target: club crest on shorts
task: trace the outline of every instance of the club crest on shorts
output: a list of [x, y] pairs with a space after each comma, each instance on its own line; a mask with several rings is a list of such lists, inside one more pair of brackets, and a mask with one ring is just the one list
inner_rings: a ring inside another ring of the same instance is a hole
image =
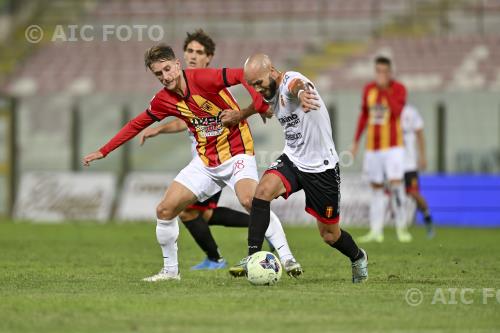
[[325, 214], [326, 218], [331, 218], [333, 214], [333, 207], [331, 206], [327, 206], [326, 209]]

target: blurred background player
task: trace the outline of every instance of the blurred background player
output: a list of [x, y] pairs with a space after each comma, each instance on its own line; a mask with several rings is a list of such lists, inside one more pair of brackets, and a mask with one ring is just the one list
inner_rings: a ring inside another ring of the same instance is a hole
[[[210, 230], [209, 225], [220, 225], [228, 227], [248, 227], [249, 215], [229, 208], [217, 206], [222, 190], [216, 194], [203, 202], [197, 202], [189, 206], [180, 213], [179, 217], [199, 246], [204, 251], [207, 256], [203, 261], [191, 268], [194, 270], [201, 270], [205, 269], [210, 270], [226, 268], [227, 263], [220, 253], [219, 248]], [[192, 33], [188, 33], [183, 45], [184, 55], [184, 60], [187, 68], [205, 68], [209, 66], [215, 53], [215, 41], [201, 29]], [[148, 128], [141, 133], [140, 138], [141, 146], [146, 139], [154, 137], [161, 133], [174, 133], [187, 131], [188, 127], [182, 119], [176, 119], [166, 124], [155, 127]], [[188, 132], [192, 143], [192, 149], [193, 157], [197, 155], [196, 148], [196, 140], [191, 132]]]
[[380, 56], [375, 59], [375, 81], [369, 83], [365, 86], [362, 97], [362, 107], [351, 151], [355, 157], [359, 148], [359, 142], [363, 131], [367, 128], [366, 148], [363, 168], [368, 177], [371, 184], [372, 192], [370, 207], [370, 230], [368, 234], [359, 238], [359, 242], [382, 242], [384, 238], [383, 232], [385, 211], [384, 182], [388, 182], [390, 193], [390, 201], [394, 215], [398, 240], [402, 242], [409, 242], [412, 238], [406, 227], [406, 220], [403, 202], [405, 196], [403, 183], [404, 173], [404, 149], [403, 136], [400, 117], [406, 102], [406, 89], [404, 85], [392, 78], [392, 67], [391, 60], [386, 57]]
[[314, 217], [321, 236], [326, 243], [348, 257], [351, 262], [353, 283], [359, 283], [368, 279], [368, 257], [364, 250], [358, 247], [349, 233], [340, 228], [340, 181], [339, 160], [332, 137], [332, 129], [328, 111], [312, 82], [300, 73], [291, 71], [283, 73], [276, 69], [267, 55], [257, 53], [246, 60], [245, 67], [245, 80], [256, 89], [271, 106], [283, 129], [285, 137], [285, 145], [282, 155], [269, 167], [260, 180], [252, 202], [248, 235], [248, 257], [242, 259], [238, 265], [231, 267], [230, 274], [237, 276], [244, 274], [247, 261], [251, 255], [261, 250], [266, 230], [270, 222], [270, 202], [280, 196], [287, 199], [290, 195], [303, 189], [305, 193], [305, 211]]
[[418, 210], [423, 214], [426, 231], [428, 238], [433, 238], [435, 234], [432, 221], [427, 202], [420, 191], [419, 184], [419, 170], [425, 170], [427, 166], [424, 131], [424, 123], [422, 118], [416, 107], [412, 105], [406, 104], [402, 112], [401, 121], [404, 141], [405, 153], [404, 167], [405, 171], [404, 177], [406, 190], [407, 195], [415, 201]]
[[[231, 121], [235, 118], [231, 114], [238, 114], [237, 118], [243, 118], [255, 113], [267, 111], [269, 107], [255, 90], [248, 88], [254, 104], [241, 111], [236, 102], [228, 92], [227, 87], [240, 84], [247, 85], [243, 77], [243, 69], [189, 69], [183, 70], [179, 60], [170, 46], [159, 44], [147, 50], [144, 57], [145, 65], [164, 86], [152, 99], [148, 108], [129, 122], [105, 145], [98, 150], [84, 157], [83, 162], [87, 167], [92, 162], [103, 158], [139, 133], [154, 122], [172, 116], [182, 119], [195, 136], [197, 143], [196, 149], [198, 154], [187, 166], [180, 171], [166, 191], [156, 210], [157, 220], [156, 235], [163, 254], [164, 263], [160, 272], [143, 280], [149, 282], [168, 280], [180, 280], [177, 256], [177, 240], [179, 233], [177, 217], [185, 208], [197, 201], [204, 201], [220, 191], [225, 184], [233, 189], [241, 205], [249, 212], [258, 180], [257, 169], [253, 146], [253, 139], [245, 118], [232, 125]], [[295, 260], [289, 248], [281, 223], [275, 214], [271, 212], [272, 216], [266, 235], [276, 248], [287, 272], [302, 273], [301, 267]]]

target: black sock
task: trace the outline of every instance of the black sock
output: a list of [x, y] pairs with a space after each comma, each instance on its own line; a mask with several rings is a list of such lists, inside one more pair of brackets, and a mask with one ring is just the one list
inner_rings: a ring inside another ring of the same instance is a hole
[[269, 225], [270, 221], [270, 202], [256, 198], [253, 198], [251, 211], [250, 216], [250, 222], [248, 232], [248, 255], [261, 251], [266, 231]]
[[199, 246], [206, 254], [209, 259], [213, 261], [217, 261], [223, 258], [218, 251], [218, 247], [212, 235], [207, 222], [203, 219], [201, 214], [196, 218], [189, 221], [182, 221], [196, 242]]
[[351, 262], [353, 262], [363, 257], [363, 253], [358, 247], [348, 232], [341, 229], [341, 234], [338, 240], [331, 246], [335, 248], [341, 252], [341, 253], [350, 258]]
[[427, 212], [428, 213], [424, 214], [424, 223], [429, 225], [432, 224], [432, 219], [431, 215]]
[[209, 225], [219, 225], [229, 227], [249, 227], [249, 215], [245, 213], [224, 207], [218, 207], [213, 210], [212, 216], [208, 222]]

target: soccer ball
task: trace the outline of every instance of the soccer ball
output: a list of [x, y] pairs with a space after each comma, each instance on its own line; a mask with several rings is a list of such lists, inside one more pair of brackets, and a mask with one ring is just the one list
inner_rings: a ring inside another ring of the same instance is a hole
[[273, 254], [269, 252], [263, 251], [258, 252], [250, 256], [246, 266], [247, 274], [247, 278], [250, 283], [254, 285], [273, 285], [277, 283], [280, 279], [282, 274], [282, 268], [280, 262], [277, 257]]

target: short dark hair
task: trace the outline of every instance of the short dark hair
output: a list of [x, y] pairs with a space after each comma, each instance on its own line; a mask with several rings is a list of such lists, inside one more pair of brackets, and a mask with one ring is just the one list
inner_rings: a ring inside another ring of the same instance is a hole
[[392, 63], [390, 59], [391, 58], [389, 58], [385, 56], [377, 56], [375, 59], [375, 64], [378, 65], [378, 64], [387, 65], [389, 67], [391, 67]]
[[212, 38], [201, 29], [197, 29], [192, 33], [187, 32], [187, 36], [184, 41], [184, 45], [183, 50], [186, 51], [188, 44], [192, 42], [193, 41], [195, 41], [199, 43], [204, 47], [205, 51], [205, 53], [209, 56], [213, 56], [215, 52], [215, 49], [216, 45]]
[[150, 48], [145, 52], [144, 59], [145, 66], [151, 70], [151, 66], [154, 62], [167, 60], [167, 61], [176, 59], [175, 53], [171, 47], [165, 44], [159, 44]]

